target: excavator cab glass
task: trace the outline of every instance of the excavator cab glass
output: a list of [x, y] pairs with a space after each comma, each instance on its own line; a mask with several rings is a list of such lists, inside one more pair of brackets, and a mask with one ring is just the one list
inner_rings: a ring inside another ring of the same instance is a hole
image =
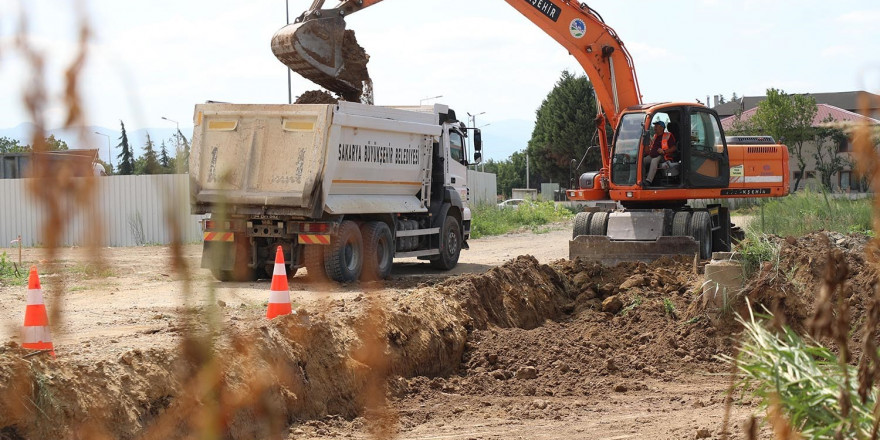
[[613, 184], [625, 186], [635, 185], [637, 181], [638, 165], [638, 157], [640, 146], [640, 139], [650, 136], [644, 128], [646, 113], [626, 113], [622, 117], [615, 135], [612, 151], [611, 179]]
[[729, 159], [725, 139], [716, 114], [706, 109], [691, 108], [689, 120], [690, 137], [687, 141], [690, 147], [684, 150], [683, 160], [687, 163], [689, 171], [688, 176], [688, 182], [691, 187], [713, 188], [726, 187], [729, 183]]

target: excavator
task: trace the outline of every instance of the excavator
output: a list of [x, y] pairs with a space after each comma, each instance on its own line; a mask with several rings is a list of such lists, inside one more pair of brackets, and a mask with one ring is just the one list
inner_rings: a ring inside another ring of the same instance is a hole
[[[789, 156], [787, 147], [767, 136], [725, 137], [717, 112], [699, 103], [679, 102], [643, 103], [632, 57], [617, 34], [596, 11], [585, 4], [566, 0], [504, 0], [565, 48], [580, 64], [593, 85], [599, 109], [596, 119], [602, 168], [580, 175], [577, 189], [567, 190], [567, 199], [576, 202], [595, 202], [576, 215], [569, 250], [570, 259], [581, 258], [611, 264], [623, 261], [650, 261], [665, 255], [688, 255], [706, 259], [715, 251], [730, 251], [735, 239], [742, 239], [742, 232], [731, 223], [729, 210], [717, 202], [729, 198], [782, 197], [789, 193]], [[365, 72], [366, 57], [357, 57], [345, 28], [345, 17], [383, 0], [343, 0], [333, 8], [322, 9], [325, 0], [314, 0], [312, 6], [290, 24], [278, 31], [272, 39], [272, 51], [280, 61], [302, 76], [343, 96], [359, 97], [367, 83], [357, 74]], [[666, 150], [652, 180], [648, 179], [652, 136], [658, 125], [663, 130], [657, 136], [674, 139], [677, 148]], [[689, 201], [705, 200], [700, 207], [690, 206]], [[605, 124], [614, 127], [610, 141]]]

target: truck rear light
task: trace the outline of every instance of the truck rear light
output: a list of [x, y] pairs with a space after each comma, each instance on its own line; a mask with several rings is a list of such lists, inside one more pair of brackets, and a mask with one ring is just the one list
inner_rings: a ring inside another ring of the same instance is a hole
[[218, 230], [228, 231], [232, 230], [232, 222], [227, 221], [222, 223], [222, 229], [219, 229], [220, 223], [213, 220], [204, 220], [203, 225], [204, 230]]
[[329, 229], [329, 223], [300, 223], [299, 226], [299, 232], [304, 233], [326, 233]]

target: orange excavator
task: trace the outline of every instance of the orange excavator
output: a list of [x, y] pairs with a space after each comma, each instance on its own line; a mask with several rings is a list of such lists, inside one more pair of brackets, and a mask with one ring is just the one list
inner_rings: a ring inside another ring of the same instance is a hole
[[[568, 200], [582, 202], [607, 201], [576, 215], [569, 258], [580, 257], [610, 263], [635, 260], [649, 261], [664, 255], [698, 255], [704, 260], [714, 251], [731, 251], [732, 242], [742, 234], [731, 222], [729, 212], [716, 199], [786, 196], [789, 191], [789, 157], [787, 147], [766, 136], [744, 137], [725, 137], [717, 112], [701, 104], [683, 102], [643, 103], [632, 58], [617, 34], [596, 11], [585, 4], [566, 0], [504, 0], [543, 30], [576, 58], [593, 84], [599, 107], [597, 122], [602, 169], [580, 175], [578, 189], [567, 190]], [[321, 9], [325, 0], [314, 0], [313, 5], [291, 24], [278, 31], [272, 41], [272, 49], [277, 58], [299, 74], [343, 96], [359, 96], [365, 85], [358, 73], [365, 72], [366, 57], [352, 57], [351, 43], [345, 30], [345, 17], [383, 0], [344, 0], [332, 9]], [[698, 208], [689, 206], [689, 200], [716, 200]], [[608, 141], [606, 123], [614, 127], [612, 141]], [[652, 134], [663, 140], [655, 143]]]

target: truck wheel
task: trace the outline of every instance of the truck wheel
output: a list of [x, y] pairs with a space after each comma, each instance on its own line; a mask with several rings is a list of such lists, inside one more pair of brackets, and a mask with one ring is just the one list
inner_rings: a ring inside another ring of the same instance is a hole
[[356, 280], [360, 277], [363, 265], [363, 241], [359, 227], [355, 222], [346, 219], [340, 226], [337, 235], [332, 239], [331, 244], [326, 251], [325, 267], [327, 275], [336, 282], [351, 282]]
[[461, 229], [458, 220], [452, 216], [446, 216], [440, 232], [440, 244], [439, 248], [440, 252], [439, 257], [430, 261], [431, 266], [438, 269], [449, 270], [456, 266], [461, 252]]
[[325, 267], [325, 255], [324, 251], [326, 246], [322, 245], [305, 245], [303, 248], [303, 255], [304, 265], [307, 271], [307, 276], [311, 279], [317, 281], [324, 281], [327, 279], [327, 275]]
[[680, 211], [675, 213], [673, 219], [672, 232], [672, 236], [690, 236], [690, 225], [692, 213], [688, 211]]
[[593, 212], [581, 212], [576, 215], [574, 222], [573, 233], [572, 238], [575, 238], [580, 235], [589, 235], [590, 224], [590, 220], [592, 216]]
[[392, 269], [394, 252], [393, 245], [393, 240], [390, 229], [386, 223], [378, 221], [374, 221], [364, 224], [361, 228], [361, 232], [364, 244], [364, 252], [363, 267], [361, 278], [364, 281], [375, 281], [385, 279], [389, 277]]
[[257, 280], [257, 272], [248, 266], [251, 261], [251, 249], [250, 240], [246, 237], [239, 237], [237, 233], [231, 250], [234, 254], [234, 262], [232, 270], [224, 270], [217, 268], [212, 269], [212, 273], [217, 280], [222, 281], [228, 281], [245, 282]]
[[605, 236], [607, 231], [608, 217], [608, 212], [598, 212], [594, 213], [590, 220], [590, 230], [589, 235], [601, 236]]
[[707, 259], [711, 257], [712, 249], [711, 224], [711, 217], [709, 213], [705, 211], [698, 211], [693, 213], [691, 220], [691, 235], [698, 243], [701, 259]]

